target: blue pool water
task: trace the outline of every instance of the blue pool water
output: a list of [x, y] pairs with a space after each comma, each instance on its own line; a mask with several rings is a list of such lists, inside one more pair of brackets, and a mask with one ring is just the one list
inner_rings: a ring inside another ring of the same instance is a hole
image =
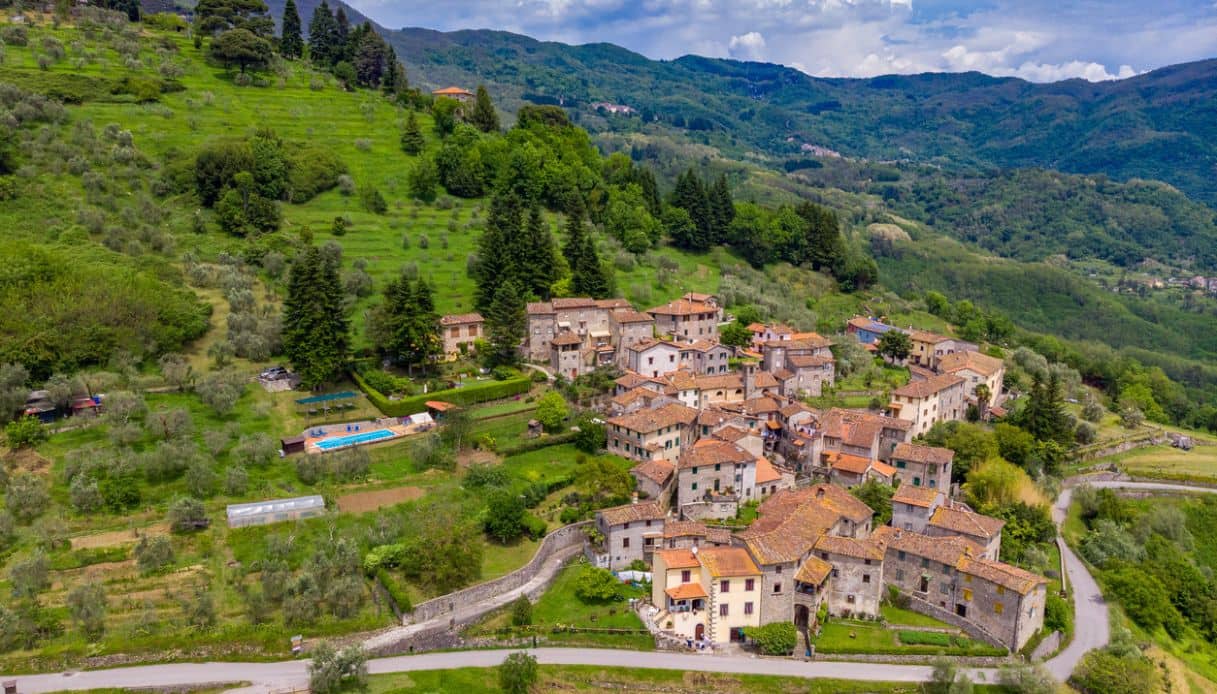
[[313, 444], [318, 448], [325, 450], [329, 450], [366, 443], [396, 436], [392, 430], [385, 429], [370, 431], [339, 437], [326, 439]]

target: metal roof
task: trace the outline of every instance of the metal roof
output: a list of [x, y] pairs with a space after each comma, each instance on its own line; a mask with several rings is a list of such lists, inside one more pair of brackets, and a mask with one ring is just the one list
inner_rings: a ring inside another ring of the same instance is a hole
[[230, 522], [236, 519], [246, 518], [254, 516], [312, 509], [324, 509], [325, 505], [323, 497], [319, 495], [236, 504], [227, 505], [227, 517]]

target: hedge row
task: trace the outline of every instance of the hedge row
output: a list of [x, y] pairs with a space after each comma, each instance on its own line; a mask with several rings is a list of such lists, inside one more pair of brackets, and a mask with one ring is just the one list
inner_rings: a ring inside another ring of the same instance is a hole
[[435, 400], [463, 406], [467, 406], [527, 393], [532, 385], [531, 379], [524, 377], [499, 381], [487, 381], [456, 388], [411, 396], [397, 400], [391, 400], [368, 384], [357, 372], [352, 371], [351, 376], [375, 406], [386, 416], [401, 417], [425, 411], [427, 401]]
[[382, 567], [376, 570], [376, 577], [387, 592], [396, 605], [399, 612], [403, 614], [412, 612], [413, 609], [412, 602], [405, 589], [396, 578], [389, 571]]
[[550, 447], [574, 442], [578, 432], [569, 431], [559, 434], [549, 435], [527, 440], [512, 446], [504, 447], [496, 450], [502, 457], [509, 457]]

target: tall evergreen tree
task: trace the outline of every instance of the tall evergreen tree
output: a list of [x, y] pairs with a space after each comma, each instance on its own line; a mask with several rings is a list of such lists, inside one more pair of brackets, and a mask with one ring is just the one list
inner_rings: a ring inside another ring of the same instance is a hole
[[332, 58], [333, 63], [350, 60], [351, 50], [351, 38], [352, 30], [350, 22], [344, 8], [340, 5], [334, 13], [336, 31], [333, 35], [334, 54]]
[[714, 217], [705, 187], [695, 172], [690, 168], [678, 178], [671, 197], [671, 204], [687, 211], [697, 230], [696, 236], [687, 240], [687, 247], [693, 250], [706, 250], [713, 244], [715, 232]]
[[334, 64], [337, 47], [333, 44], [337, 33], [337, 25], [333, 14], [326, 0], [322, 0], [320, 4], [315, 9], [309, 24], [309, 51], [311, 60], [318, 65], [328, 67]]
[[806, 257], [790, 259], [792, 263], [810, 262], [814, 269], [834, 270], [840, 267], [845, 257], [845, 246], [836, 215], [830, 210], [821, 206], [806, 202], [799, 205], [796, 209], [797, 214], [807, 222], [805, 253]]
[[568, 215], [567, 236], [563, 251], [571, 272], [571, 291], [577, 296], [589, 296], [595, 298], [608, 298], [615, 289], [610, 267], [601, 262], [593, 236], [587, 229], [580, 212], [576, 211]]
[[[474, 278], [477, 285], [475, 304], [479, 311], [488, 311], [502, 282], [518, 278], [521, 271], [522, 205], [518, 196], [509, 190], [502, 190], [492, 197], [485, 230], [479, 241], [478, 259], [474, 269]], [[521, 284], [518, 291], [524, 291]]]
[[286, 0], [283, 11], [281, 35], [279, 43], [280, 53], [285, 57], [294, 59], [302, 56], [304, 44], [301, 32], [302, 30], [301, 20], [294, 0]]
[[663, 211], [657, 183], [654, 174], [649, 168], [643, 167], [637, 167], [637, 181], [642, 191], [648, 210], [653, 217], [659, 218]]
[[563, 255], [569, 268], [573, 273], [576, 267], [582, 264], [582, 256], [586, 248], [587, 231], [582, 218], [582, 210], [577, 208], [567, 214], [566, 239], [562, 248]]
[[525, 279], [525, 289], [543, 300], [548, 300], [551, 295], [551, 286], [557, 279], [557, 253], [552, 234], [539, 206], [534, 204], [531, 208], [521, 245], [521, 269]]
[[291, 268], [288, 283], [288, 295], [284, 303], [282, 335], [285, 352], [305, 387], [314, 388], [330, 380], [340, 372], [347, 355], [349, 329], [345, 311], [344, 294], [339, 275], [340, 259], [311, 245], [298, 255]]
[[421, 153], [425, 146], [425, 139], [417, 120], [417, 116], [415, 111], [411, 110], [408, 115], [404, 129], [401, 136], [401, 147], [404, 152], [411, 155], [417, 155]]
[[355, 70], [357, 83], [363, 86], [374, 88], [380, 87], [389, 69], [389, 47], [382, 37], [374, 30], [369, 22], [365, 22], [352, 33], [349, 39], [349, 59]]
[[735, 216], [734, 203], [727, 179], [725, 174], [720, 174], [709, 194], [714, 221], [714, 243], [721, 243], [726, 240], [729, 227]]
[[406, 356], [410, 364], [428, 365], [442, 354], [442, 340], [439, 323], [439, 315], [435, 307], [433, 289], [425, 279], [420, 278], [415, 285], [413, 293], [415, 310], [411, 316], [410, 343]]
[[497, 287], [493, 299], [485, 313], [486, 327], [491, 350], [487, 358], [492, 366], [517, 364], [520, 358], [519, 348], [526, 334], [526, 303], [519, 284], [514, 280], [508, 280]]
[[479, 85], [476, 92], [475, 104], [469, 122], [483, 132], [490, 133], [500, 131], [499, 117], [484, 85]]
[[408, 90], [408, 80], [405, 72], [405, 68], [399, 60], [392, 46], [388, 46], [388, 65], [382, 83], [382, 87], [386, 94], [399, 94]]

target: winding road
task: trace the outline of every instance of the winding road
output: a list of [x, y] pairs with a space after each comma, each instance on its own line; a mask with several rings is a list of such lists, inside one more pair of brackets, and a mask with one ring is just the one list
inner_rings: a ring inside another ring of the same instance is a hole
[[[867, 681], [926, 681], [932, 668], [924, 666], [832, 661], [808, 662], [790, 659], [598, 649], [541, 648], [529, 650], [541, 664], [667, 669], [742, 674], [762, 674], [817, 678], [834, 678]], [[0, 680], [16, 679], [19, 694], [103, 688], [161, 687], [249, 682], [240, 692], [254, 694], [307, 687], [307, 661], [295, 660], [269, 663], [184, 663], [16, 676], [0, 675]], [[1060, 680], [1066, 679], [1086, 652], [1107, 645], [1109, 634], [1107, 608], [1097, 584], [1082, 562], [1063, 541], [1059, 541], [1068, 581], [1073, 588], [1075, 612], [1075, 632], [1073, 640], [1060, 654], [1044, 663], [1049, 671]], [[478, 650], [377, 658], [369, 661], [369, 673], [377, 674], [462, 667], [488, 667], [498, 665], [512, 650]], [[1180, 484], [1112, 481], [1091, 482], [1094, 487], [1147, 491], [1217, 493], [1217, 488], [1192, 487]], [[1053, 519], [1060, 525], [1073, 495], [1070, 487], [1064, 488], [1053, 507]], [[997, 671], [993, 669], [973, 669], [968, 672], [975, 682], [993, 682]]]

